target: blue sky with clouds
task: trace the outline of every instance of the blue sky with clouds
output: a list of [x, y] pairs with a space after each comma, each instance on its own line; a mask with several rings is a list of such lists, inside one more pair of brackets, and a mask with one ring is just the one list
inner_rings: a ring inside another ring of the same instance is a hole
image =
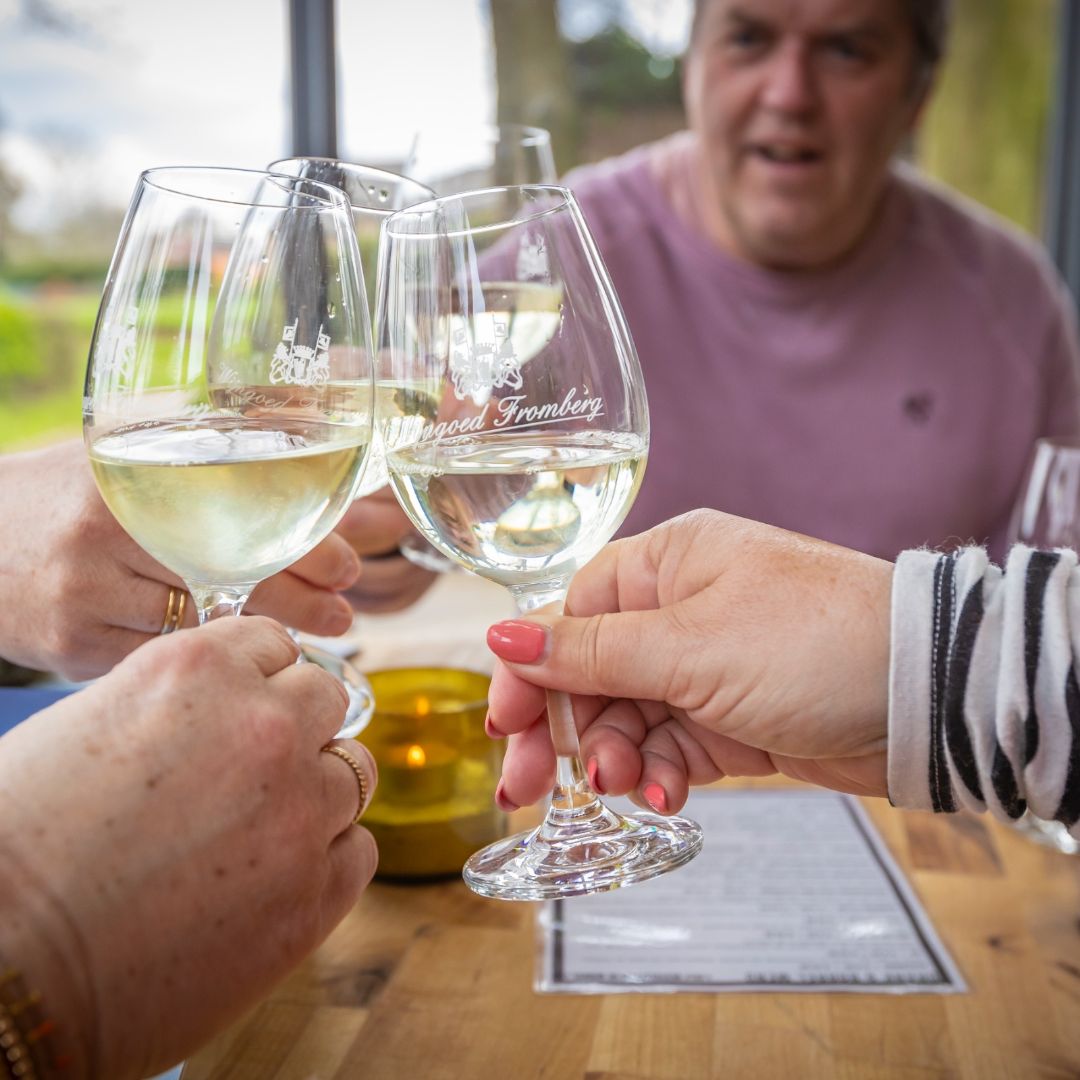
[[[152, 165], [202, 163], [259, 167], [289, 151], [287, 0], [0, 0], [0, 160], [22, 180], [26, 192], [15, 207], [15, 223], [22, 228], [46, 229], [90, 204], [125, 205], [140, 171]], [[486, 0], [338, 0], [340, 150], [345, 154], [388, 160], [405, 152], [411, 132], [421, 125], [488, 121], [494, 114], [493, 71]], [[633, 26], [655, 48], [677, 51], [683, 40], [689, 0], [624, 0]], [[589, 33], [587, 1], [576, 29]]]
[[259, 164], [284, 148], [286, 136], [287, 52], [285, 4], [277, 0], [51, 0], [51, 8], [63, 13], [72, 29], [52, 29], [26, 18], [24, 0], [0, 0], [0, 156], [20, 176], [28, 192], [17, 207], [16, 223], [35, 228], [89, 202], [124, 206], [140, 170], [151, 165], [210, 161], [222, 164]]

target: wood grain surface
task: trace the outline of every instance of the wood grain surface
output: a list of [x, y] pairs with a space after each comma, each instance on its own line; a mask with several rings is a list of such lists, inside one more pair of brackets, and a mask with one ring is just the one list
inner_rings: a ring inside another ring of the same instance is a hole
[[328, 941], [270, 997], [188, 1062], [182, 1080], [649, 1080], [836, 1078], [918, 1080], [1080, 1077], [1080, 860], [1041, 847], [987, 818], [935, 816], [897, 811], [878, 799], [864, 802], [968, 982], [969, 993], [949, 996], [821, 993], [538, 995], [532, 989], [536, 941], [533, 906], [475, 898], [458, 880], [422, 885], [374, 883]]

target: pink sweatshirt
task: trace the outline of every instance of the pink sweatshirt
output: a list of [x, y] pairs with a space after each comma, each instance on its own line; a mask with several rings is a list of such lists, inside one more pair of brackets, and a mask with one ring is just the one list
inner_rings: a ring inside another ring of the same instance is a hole
[[643, 488], [621, 532], [634, 533], [695, 507], [706, 506], [782, 526], [892, 559], [904, 548], [976, 542], [1002, 554], [1012, 507], [1035, 439], [1044, 434], [1080, 434], [1080, 354], [1074, 308], [1052, 265], [1033, 241], [968, 201], [896, 165], [879, 221], [852, 257], [835, 269], [809, 274], [770, 271], [729, 257], [689, 224], [693, 207], [671, 205], [670, 164], [689, 143], [677, 138], [571, 174], [567, 182], [575, 190], [621, 299], [644, 369], [652, 422], [652, 444]]

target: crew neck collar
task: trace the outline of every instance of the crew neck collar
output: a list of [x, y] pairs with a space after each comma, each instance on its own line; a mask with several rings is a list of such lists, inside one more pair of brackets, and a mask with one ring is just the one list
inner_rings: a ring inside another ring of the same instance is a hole
[[[778, 303], [797, 303], [821, 297], [864, 277], [886, 259], [899, 235], [906, 215], [907, 200], [895, 164], [890, 170], [882, 196], [882, 203], [870, 228], [853, 250], [843, 259], [825, 269], [800, 271], [768, 268], [731, 254], [706, 235], [675, 207], [656, 174], [655, 158], [642, 154], [629, 173], [642, 199], [652, 206], [662, 228], [672, 230], [677, 236], [681, 247], [691, 252], [707, 272], [727, 278], [735, 278], [757, 293]], [[685, 144], [676, 148], [678, 153], [691, 153], [691, 147]], [[684, 133], [673, 138], [684, 140], [693, 137]]]

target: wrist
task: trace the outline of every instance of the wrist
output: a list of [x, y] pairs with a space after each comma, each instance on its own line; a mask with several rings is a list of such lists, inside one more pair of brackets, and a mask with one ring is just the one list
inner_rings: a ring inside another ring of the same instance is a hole
[[21, 971], [8, 965], [0, 957], [0, 1075], [4, 1072], [17, 1080], [42, 1080], [67, 1074], [73, 1063], [62, 1044], [63, 1040], [56, 1021], [47, 1014], [41, 993], [29, 986]]
[[859, 598], [866, 615], [860, 635], [863, 652], [861, 668], [862, 688], [857, 722], [861, 720], [868, 744], [876, 751], [885, 750], [889, 693], [891, 636], [891, 603], [894, 565], [881, 559], [867, 557]]
[[0, 1018], [7, 1014], [30, 1052], [37, 1078], [61, 1077], [73, 1080], [93, 1074], [96, 1057], [96, 1011], [85, 945], [60, 902], [18, 858], [9, 846], [0, 843]]

